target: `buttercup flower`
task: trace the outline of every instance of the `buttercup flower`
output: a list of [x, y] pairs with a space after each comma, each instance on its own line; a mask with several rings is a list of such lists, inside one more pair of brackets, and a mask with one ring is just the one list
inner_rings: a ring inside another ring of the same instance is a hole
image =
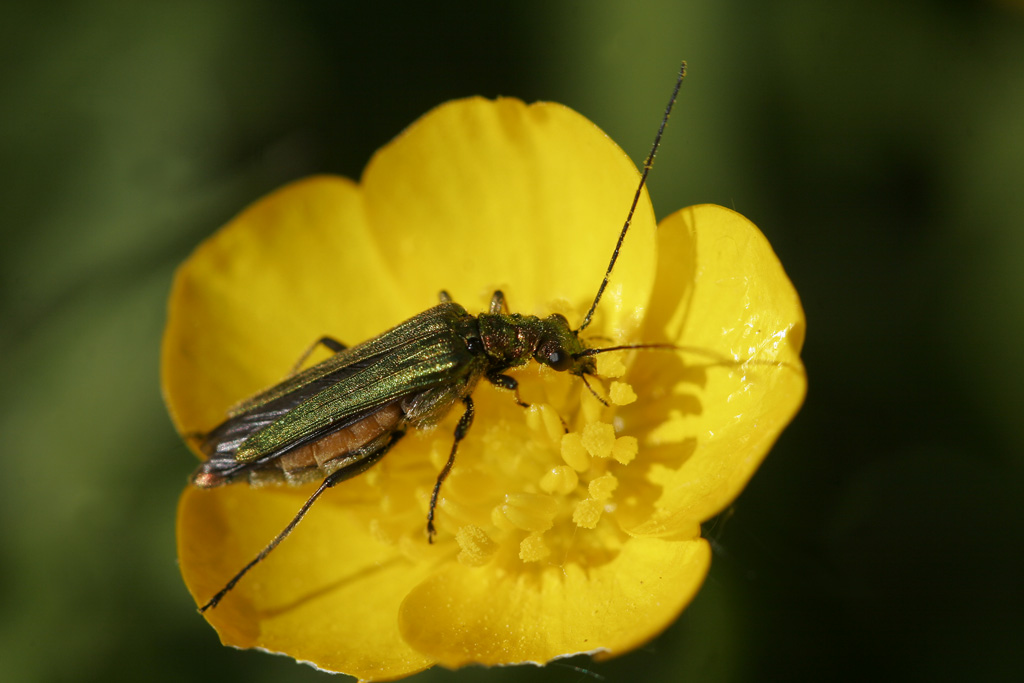
[[[477, 415], [441, 493], [433, 545], [424, 531], [431, 488], [449, 453], [461, 405], [432, 430], [414, 430], [371, 470], [328, 491], [287, 539], [205, 615], [225, 644], [266, 649], [367, 680], [394, 679], [434, 665], [532, 663], [583, 652], [609, 657], [639, 647], [667, 627], [693, 598], [709, 567], [710, 553], [699, 524], [731, 504], [802, 402], [807, 383], [799, 357], [805, 324], [798, 298], [766, 240], [748, 220], [730, 210], [708, 205], [685, 208], [656, 224], [645, 192], [594, 321], [581, 335], [589, 346], [669, 342], [685, 349], [603, 353], [590, 385], [612, 405], [605, 408], [579, 378], [531, 363], [513, 371], [528, 409], [517, 405], [511, 393], [481, 381], [473, 394]], [[169, 410], [182, 434], [210, 430], [233, 404], [281, 380], [310, 343], [326, 334], [353, 346], [436, 304], [442, 289], [473, 313], [485, 311], [493, 290], [502, 289], [512, 311], [543, 316], [559, 311], [577, 328], [596, 292], [638, 181], [638, 172], [623, 152], [588, 120], [560, 105], [469, 99], [438, 106], [374, 156], [359, 183], [330, 176], [296, 182], [257, 202], [196, 249], [175, 275], [163, 348], [162, 379]], [[178, 506], [178, 553], [184, 581], [199, 605], [206, 602], [286, 525], [313, 489], [237, 484], [207, 490], [187, 487]]]

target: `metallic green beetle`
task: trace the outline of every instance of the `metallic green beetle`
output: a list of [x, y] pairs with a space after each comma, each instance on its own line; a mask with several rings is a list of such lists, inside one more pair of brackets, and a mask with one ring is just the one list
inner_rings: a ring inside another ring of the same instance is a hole
[[[322, 493], [338, 483], [361, 473], [381, 459], [409, 430], [434, 425], [460, 400], [465, 410], [455, 430], [450, 455], [433, 488], [427, 519], [428, 541], [435, 535], [434, 517], [441, 486], [453, 466], [458, 445], [472, 424], [475, 409], [471, 395], [480, 378], [513, 392], [519, 405], [518, 382], [504, 372], [533, 360], [556, 370], [585, 378], [595, 374], [595, 354], [626, 348], [661, 348], [665, 345], [587, 348], [578, 336], [589, 324], [609, 280], [685, 74], [683, 64], [603, 280], [581, 325], [573, 331], [564, 315], [554, 314], [545, 318], [509, 313], [501, 290], [494, 293], [487, 312], [474, 317], [442, 291], [440, 304], [351, 349], [329, 337], [320, 338], [300, 360], [291, 377], [233, 408], [223, 423], [200, 436], [200, 449], [207, 457], [191, 478], [194, 486], [208, 488], [243, 480], [258, 483], [270, 479], [298, 483], [323, 479], [321, 484], [282, 532], [200, 609], [201, 613], [215, 606], [251, 568], [260, 562], [290, 533]], [[335, 352], [330, 358], [303, 371], [297, 370], [319, 344]]]

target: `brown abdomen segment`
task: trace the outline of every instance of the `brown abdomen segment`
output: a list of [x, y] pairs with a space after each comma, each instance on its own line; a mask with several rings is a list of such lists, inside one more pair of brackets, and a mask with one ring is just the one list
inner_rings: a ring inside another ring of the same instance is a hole
[[324, 478], [345, 464], [346, 457], [396, 429], [403, 415], [398, 401], [382, 408], [366, 418], [315, 441], [288, 452], [261, 467], [250, 471], [249, 480], [251, 485], [262, 485], [268, 483], [280, 483], [282, 479], [290, 484], [301, 484]]

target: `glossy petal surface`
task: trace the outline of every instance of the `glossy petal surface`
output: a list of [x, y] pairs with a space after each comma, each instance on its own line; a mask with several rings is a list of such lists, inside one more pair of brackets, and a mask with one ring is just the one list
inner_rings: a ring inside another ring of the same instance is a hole
[[498, 664], [523, 661], [544, 662], [573, 652], [620, 653], [642, 645], [668, 626], [696, 593], [710, 565], [710, 550], [702, 538], [678, 543], [656, 539], [634, 539], [624, 544], [613, 561], [593, 566], [574, 561], [561, 566], [550, 566], [534, 571], [498, 572], [452, 564], [415, 588], [402, 605], [400, 620], [401, 632], [411, 645], [453, 668], [469, 663]]
[[[642, 407], [623, 408], [624, 418], [650, 427], [645, 441], [653, 452], [672, 450], [682, 457], [654, 476], [663, 488], [658, 513], [630, 531], [640, 534], [673, 535], [673, 525], [706, 520], [729, 505], [756, 470], [775, 440], [802, 404], [806, 389], [806, 377], [799, 355], [805, 332], [805, 320], [798, 296], [766, 239], [745, 217], [721, 206], [703, 205], [686, 208], [664, 219], [659, 227], [659, 283], [644, 339], [666, 338], [691, 350], [681, 355], [685, 364], [676, 375], [665, 375], [665, 364], [680, 361], [646, 354], [637, 358], [629, 378], [636, 385], [647, 385], [652, 398]], [[691, 275], [678, 281], [678, 263]], [[677, 297], [660, 296], [672, 288], [682, 289]]]

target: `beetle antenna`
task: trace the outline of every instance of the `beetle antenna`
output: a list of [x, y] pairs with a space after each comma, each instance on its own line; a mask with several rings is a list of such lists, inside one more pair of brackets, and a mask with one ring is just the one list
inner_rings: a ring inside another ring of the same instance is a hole
[[640, 180], [626, 219], [619, 236], [603, 279], [592, 304], [582, 323], [576, 332], [580, 332], [590, 324], [592, 317], [607, 286], [612, 271], [629, 228], [640, 197], [650, 171], [653, 166], [654, 158], [660, 144], [662, 136], [686, 73], [686, 61], [681, 62], [679, 74], [650, 152], [645, 161]]
[[750, 365], [758, 366], [765, 365], [776, 367], [785, 367], [799, 370], [798, 367], [787, 361], [746, 359], [740, 360], [703, 348], [690, 346], [676, 345], [668, 343], [642, 343], [605, 347], [587, 348], [572, 357], [576, 358], [587, 357], [609, 352], [639, 349], [676, 351], [698, 355], [707, 358], [712, 366], [736, 367]]
[[577, 354], [574, 354], [574, 358], [586, 357], [614, 351], [641, 349], [657, 349], [687, 352], [691, 352], [719, 359], [720, 355], [698, 347], [681, 346], [668, 343], [642, 343], [638, 344], [621, 345], [606, 347], [599, 347], [587, 348]]
[[698, 347], [685, 346], [666, 343], [642, 343], [634, 344], [587, 348], [574, 356], [574, 358], [588, 357], [610, 352], [640, 349], [653, 350], [665, 350], [689, 353], [705, 357], [717, 364], [723, 364], [727, 365], [746, 361], [737, 361], [722, 354]]

